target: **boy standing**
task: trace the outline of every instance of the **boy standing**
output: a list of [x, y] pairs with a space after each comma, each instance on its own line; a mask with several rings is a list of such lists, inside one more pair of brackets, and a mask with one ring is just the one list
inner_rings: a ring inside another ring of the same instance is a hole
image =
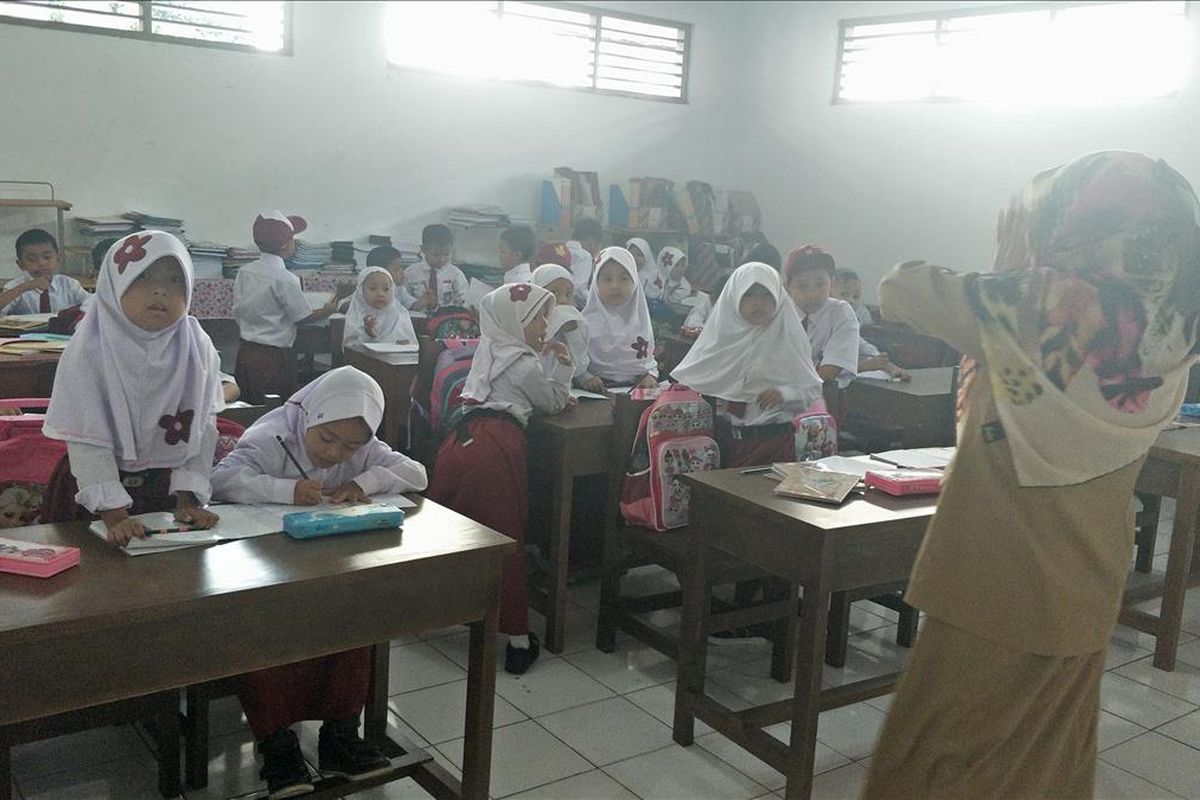
[[17, 238], [15, 248], [18, 267], [28, 276], [26, 280], [14, 279], [4, 291], [0, 291], [0, 314], [23, 314], [54, 313], [80, 304], [90, 296], [77, 280], [69, 276], [58, 274], [62, 261], [57, 242], [51, 234], [44, 230], [35, 228], [26, 231]]
[[407, 270], [405, 278], [405, 289], [415, 300], [409, 308], [414, 311], [430, 311], [442, 306], [465, 306], [469, 283], [463, 272], [450, 262], [453, 243], [453, 233], [445, 224], [430, 224], [423, 229], [421, 249], [422, 259]]

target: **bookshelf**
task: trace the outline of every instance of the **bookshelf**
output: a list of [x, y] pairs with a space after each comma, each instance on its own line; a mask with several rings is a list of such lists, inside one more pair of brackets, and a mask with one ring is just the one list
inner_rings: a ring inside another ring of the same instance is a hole
[[[72, 204], [56, 197], [55, 189], [52, 183], [44, 181], [35, 181], [0, 179], [0, 212], [7, 210], [21, 211], [55, 210], [57, 224], [56, 237], [60, 247], [65, 247], [65, 232], [64, 213], [72, 209]], [[46, 197], [4, 197], [11, 191], [19, 191], [18, 187], [34, 187], [35, 192], [43, 190], [50, 196]]]

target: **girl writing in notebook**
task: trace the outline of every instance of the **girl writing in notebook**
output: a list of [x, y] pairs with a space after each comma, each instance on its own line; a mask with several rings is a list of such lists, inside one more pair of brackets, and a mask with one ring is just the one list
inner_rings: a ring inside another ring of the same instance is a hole
[[583, 310], [583, 316], [589, 327], [589, 370], [608, 386], [627, 385], [654, 386], [658, 381], [658, 369], [654, 354], [654, 337], [650, 315], [643, 289], [638, 277], [636, 263], [628, 250], [616, 246], [603, 249], [597, 256], [596, 275], [589, 288], [587, 302]]
[[357, 289], [350, 302], [346, 317], [343, 339], [344, 348], [363, 349], [362, 345], [368, 342], [403, 344], [417, 344], [417, 338], [409, 312], [396, 295], [397, 288], [389, 271], [382, 267], [372, 266], [364, 270], [359, 277]]
[[121, 545], [148, 534], [143, 524], [130, 515], [174, 509], [176, 520], [195, 527], [212, 527], [218, 515], [204, 509], [211, 493], [210, 475], [217, 436], [215, 413], [223, 407], [218, 353], [196, 319], [187, 315], [193, 284], [192, 262], [186, 248], [171, 234], [148, 230], [125, 237], [108, 250], [97, 279], [96, 295], [60, 360], [43, 431], [47, 436], [67, 442], [71, 476], [51, 493], [62, 499], [48, 514], [57, 521], [77, 516], [76, 503], [105, 522], [109, 541]]
[[427, 485], [425, 466], [395, 451], [373, 435], [383, 418], [384, 394], [374, 379], [353, 367], [343, 366], [325, 373], [295, 393], [284, 405], [267, 413], [246, 430], [231, 453], [213, 470], [213, 489], [217, 498], [240, 503], [319, 504], [323, 498], [332, 503], [369, 500], [369, 496], [423, 490]]
[[672, 372], [672, 378], [717, 401], [718, 439], [725, 468], [795, 461], [793, 418], [822, 396], [822, 383], [813, 365], [811, 351], [798, 314], [783, 288], [779, 273], [765, 263], [747, 263], [733, 272], [718, 298], [710, 318], [687, 355]]
[[[480, 309], [481, 339], [462, 393], [464, 415], [439, 449], [429, 498], [522, 543], [528, 518], [525, 427], [534, 411], [551, 415], [567, 408], [573, 368], [566, 346], [544, 340], [548, 316], [556, 302], [549, 291], [530, 284], [507, 284], [483, 297]], [[504, 667], [511, 674], [524, 674], [539, 655], [539, 642], [529, 629], [525, 553], [521, 547], [503, 560], [499, 630], [509, 636]], [[541, 356], [553, 352], [556, 357], [550, 372], [544, 371]]]
[[1185, 179], [1165, 163], [1132, 152], [1096, 152], [1038, 174], [1002, 219], [993, 274], [960, 274], [921, 262], [904, 262], [883, 279], [879, 291], [881, 316], [947, 342], [964, 355], [959, 401], [958, 444], [904, 598], [926, 613], [925, 622], [887, 715], [863, 798], [1091, 798], [1094, 790], [1101, 680], [1129, 569], [1133, 526], [1133, 490], [1148, 451], [1179, 409], [1197, 349], [1200, 308], [1200, 203]]
[[[328, 372], [295, 393], [286, 404], [262, 417], [244, 433], [234, 450], [215, 468], [213, 483], [218, 497], [235, 502], [309, 505], [369, 500], [369, 496], [423, 490], [426, 485], [425, 467], [390, 449], [372, 435], [383, 417], [384, 393], [372, 378], [348, 365]], [[322, 720], [318, 748], [318, 770], [359, 780], [391, 769], [387, 759], [358, 735], [359, 718], [367, 698], [370, 674], [370, 648], [362, 648], [238, 676], [238, 694], [263, 758], [262, 774], [271, 797], [286, 797], [312, 790], [312, 783], [292, 725], [303, 720]]]
[[544, 264], [533, 271], [531, 283], [549, 290], [554, 296], [556, 304], [549, 317], [546, 339], [566, 344], [574, 367], [573, 383], [587, 391], [604, 392], [603, 382], [588, 371], [589, 328], [586, 321], [573, 304], [573, 287], [572, 275], [566, 267], [555, 264]]

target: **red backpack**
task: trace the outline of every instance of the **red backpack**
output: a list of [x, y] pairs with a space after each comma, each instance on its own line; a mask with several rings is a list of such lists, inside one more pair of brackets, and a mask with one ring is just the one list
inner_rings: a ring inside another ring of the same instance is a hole
[[690, 493], [682, 478], [686, 473], [719, 469], [721, 456], [714, 435], [712, 407], [699, 393], [679, 384], [663, 389], [653, 403], [643, 411], [634, 443], [630, 467], [622, 485], [620, 508], [627, 525], [662, 531], [686, 526]]
[[[0, 528], [20, 527], [45, 521], [43, 513], [48, 486], [59, 462], [66, 458], [67, 442], [48, 438], [42, 432], [48, 398], [0, 399], [0, 406], [22, 410], [19, 414], [0, 416]], [[23, 409], [37, 409], [30, 414]]]

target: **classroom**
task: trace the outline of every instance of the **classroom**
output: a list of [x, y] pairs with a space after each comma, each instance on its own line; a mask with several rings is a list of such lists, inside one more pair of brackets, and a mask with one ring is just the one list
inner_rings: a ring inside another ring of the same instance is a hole
[[1200, 595], [1200, 329], [1200, 18], [1188, 0], [384, 0], [0, 0], [0, 610], [0, 800], [343, 797], [538, 800], [906, 800], [910, 798], [1200, 798]]

